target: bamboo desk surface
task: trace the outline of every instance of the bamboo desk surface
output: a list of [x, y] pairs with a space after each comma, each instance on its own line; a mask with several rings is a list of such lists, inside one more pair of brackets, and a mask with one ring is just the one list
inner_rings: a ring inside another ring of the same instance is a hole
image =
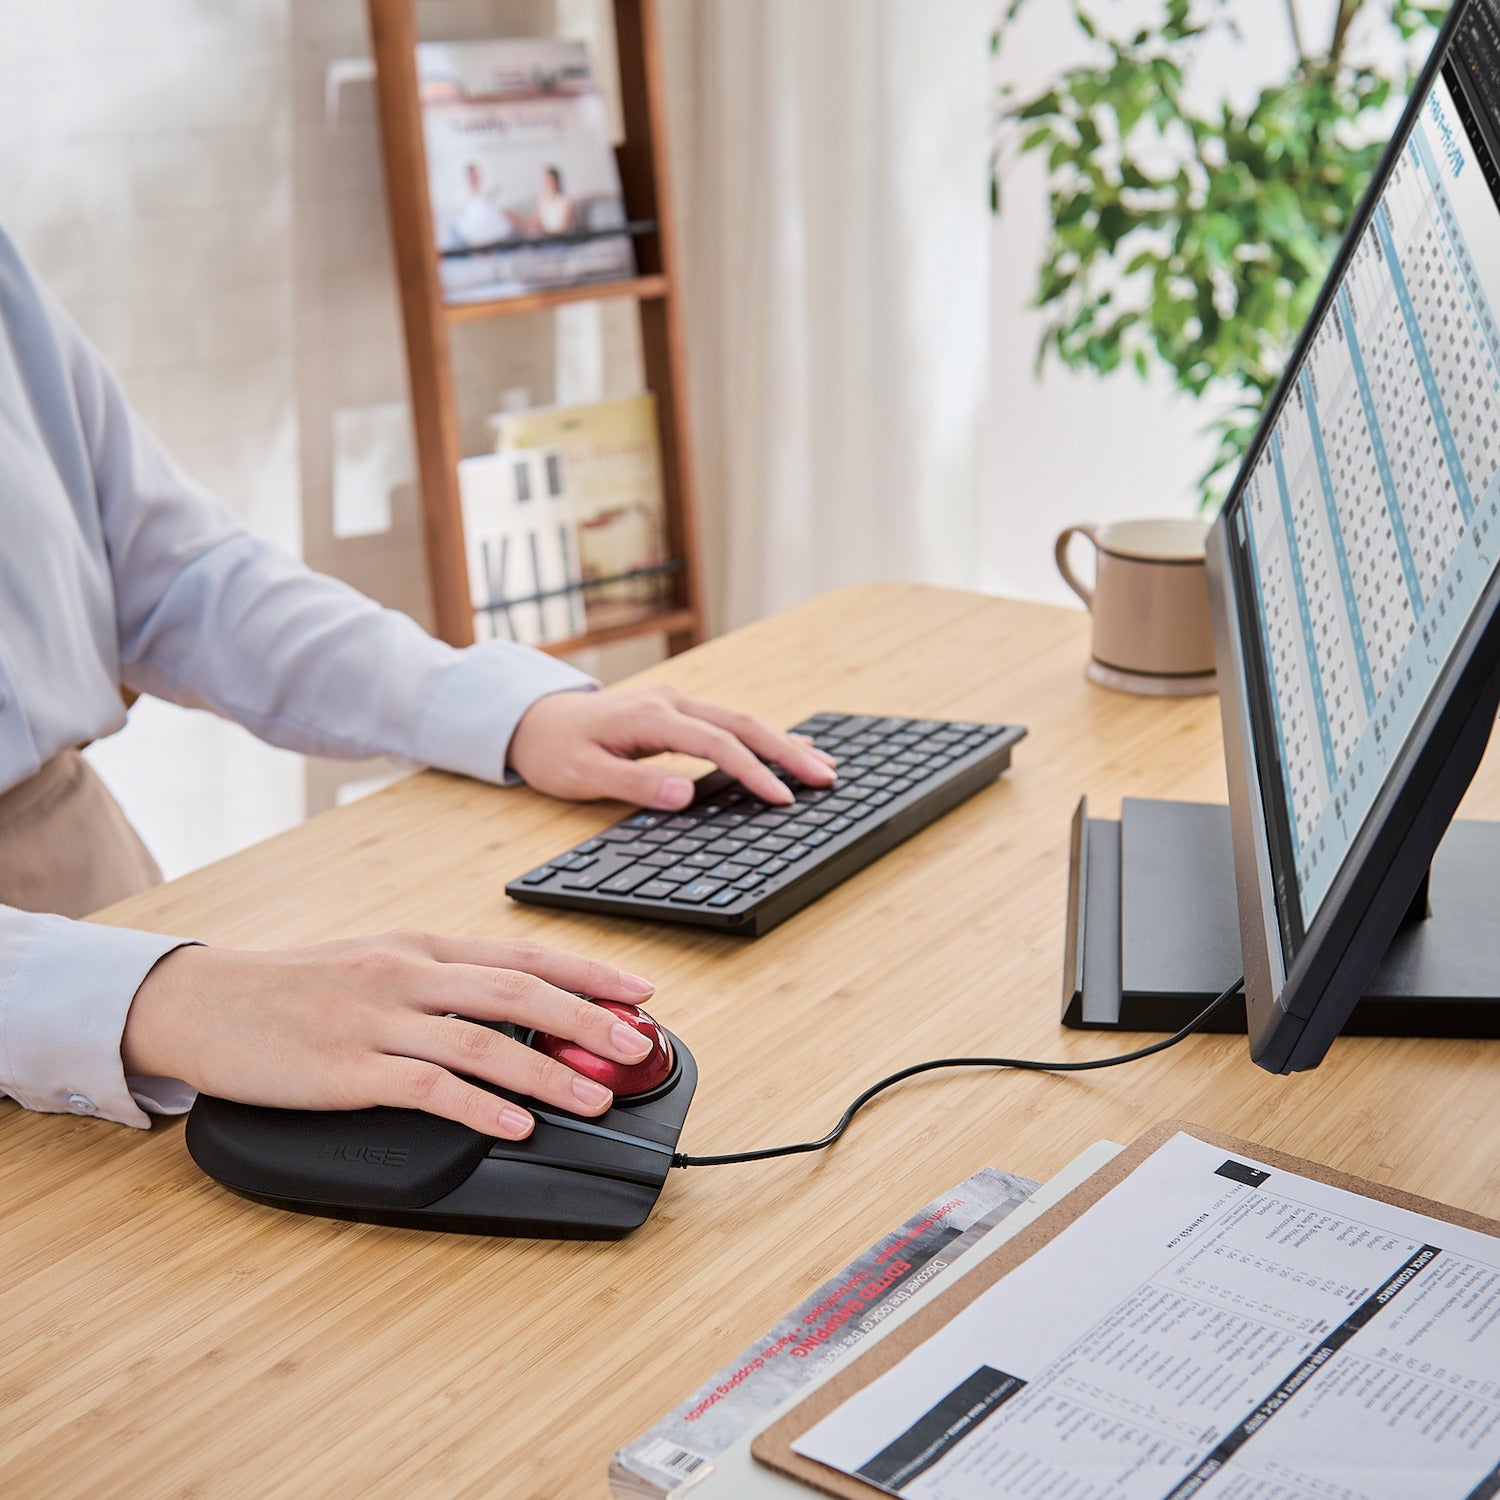
[[[1500, 1057], [1489, 1043], [1343, 1038], [1316, 1072], [1280, 1079], [1253, 1067], [1243, 1038], [1204, 1036], [1127, 1069], [1079, 1076], [943, 1074], [912, 1081], [870, 1105], [841, 1144], [823, 1156], [673, 1173], [647, 1226], [615, 1243], [508, 1241], [383, 1229], [282, 1213], [238, 1199], [197, 1173], [174, 1121], [145, 1132], [0, 1104], [0, 1485], [7, 1495], [372, 1495], [603, 1496], [609, 1452], [647, 1427], [820, 1281], [917, 1207], [987, 1163], [1043, 1179], [1097, 1138], [1126, 1142], [1161, 1117], [1178, 1116], [1484, 1213], [1500, 1215], [1500, 1163], [1492, 1126]], [[103, 919], [252, 948], [404, 927], [527, 934], [611, 958], [659, 984], [652, 1010], [688, 1040], [702, 1073], [682, 1149], [706, 1154], [820, 1135], [863, 1085], [911, 1061], [968, 1050], [1069, 1058], [1126, 1050], [1131, 1037], [1063, 1032], [1058, 1024], [1069, 819], [1081, 791], [1106, 815], [1124, 794], [1223, 800], [1217, 703], [1132, 699], [1086, 684], [1087, 619], [1079, 613], [911, 585], [872, 585], [836, 592], [692, 651], [647, 673], [790, 724], [819, 709], [1020, 722], [1031, 730], [999, 782], [758, 942], [513, 905], [503, 882], [616, 818], [616, 806], [572, 806], [429, 772], [109, 910]], [[1500, 815], [1500, 779], [1490, 759], [1464, 811]]]

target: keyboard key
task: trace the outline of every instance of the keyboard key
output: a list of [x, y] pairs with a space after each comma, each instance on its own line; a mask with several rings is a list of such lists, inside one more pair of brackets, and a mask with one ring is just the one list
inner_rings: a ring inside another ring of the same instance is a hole
[[599, 885], [598, 889], [602, 892], [613, 894], [629, 894], [657, 873], [650, 866], [636, 865], [618, 873]]
[[665, 850], [659, 849], [652, 853], [641, 857], [639, 862], [644, 865], [661, 868], [667, 868], [677, 863], [677, 856]]
[[768, 861], [759, 868], [759, 873], [768, 878], [773, 877], [788, 867], [788, 862], [783, 859], [773, 859]]
[[595, 862], [596, 856], [571, 853], [556, 859], [552, 862], [555, 868], [565, 871], [576, 871], [584, 869]]
[[679, 815], [668, 819], [664, 826], [670, 829], [681, 831], [695, 829], [698, 825], [697, 818]]
[[633, 893], [638, 898], [654, 900], [662, 900], [667, 898], [676, 887], [675, 883], [659, 879], [655, 879], [638, 886]]
[[701, 904], [722, 888], [722, 882], [709, 879], [698, 879], [677, 889], [668, 899], [683, 904]]
[[640, 840], [648, 846], [666, 845], [674, 841], [678, 836], [674, 831], [663, 828], [647, 832]]
[[739, 842], [721, 838], [707, 845], [706, 852], [723, 856], [731, 856], [737, 854], [741, 847]]
[[792, 845], [793, 840], [779, 835], [769, 835], [756, 841], [754, 847], [766, 853], [777, 854], [782, 853]]
[[694, 851], [680, 857], [678, 865], [698, 869], [707, 869], [720, 862], [718, 857], [703, 851]]
[[887, 790], [875, 790], [867, 800], [867, 806], [878, 808], [885, 805], [894, 799], [894, 794]]
[[847, 817], [842, 816], [832, 819], [826, 826], [826, 831], [832, 834], [840, 833], [852, 826], [853, 820]]
[[527, 885], [539, 885], [552, 877], [557, 871], [550, 864], [531, 871], [521, 878], [521, 883]]
[[758, 849], [740, 849], [734, 856], [734, 861], [744, 866], [755, 867], [763, 865], [773, 857], [770, 852]]
[[832, 839], [832, 834], [825, 830], [817, 829], [806, 834], [803, 841], [808, 847], [818, 847]]
[[744, 864], [732, 862], [726, 862], [716, 866], [708, 872], [710, 877], [725, 880], [735, 880], [748, 872], [748, 867]]
[[783, 857], [787, 863], [793, 863], [807, 855], [810, 851], [808, 844], [803, 842], [793, 844], [783, 852]]
[[708, 905], [712, 907], [727, 907], [743, 899], [743, 893], [731, 888], [719, 892], [709, 898]]
[[621, 826], [615, 826], [604, 830], [597, 836], [600, 841], [607, 843], [633, 842], [641, 836], [640, 830]]
[[595, 837], [577, 846], [575, 852], [581, 854], [592, 854], [604, 847], [604, 842], [601, 838]]
[[562, 888], [569, 890], [591, 890], [607, 880], [618, 866], [606, 863], [597, 865], [593, 868], [571, 872], [565, 875], [562, 881]]
[[766, 878], [764, 874], [757, 871], [742, 876], [733, 883], [739, 891], [750, 891], [763, 884]]
[[798, 821], [816, 827], [824, 827], [833, 821], [835, 814], [819, 811], [815, 811], [807, 814]]
[[662, 847], [669, 851], [678, 855], [685, 855], [698, 852], [704, 849], [708, 841], [702, 837], [691, 837], [684, 835], [680, 835]]
[[650, 812], [640, 812], [624, 820], [620, 826], [640, 830], [646, 830], [655, 829], [662, 825], [665, 820], [665, 814]]

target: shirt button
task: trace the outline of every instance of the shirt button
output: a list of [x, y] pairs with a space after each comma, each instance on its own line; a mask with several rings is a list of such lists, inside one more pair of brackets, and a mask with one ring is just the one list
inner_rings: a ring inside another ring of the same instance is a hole
[[67, 1101], [69, 1108], [74, 1112], [80, 1114], [92, 1114], [96, 1111], [93, 1101], [84, 1094], [74, 1092], [69, 1094]]

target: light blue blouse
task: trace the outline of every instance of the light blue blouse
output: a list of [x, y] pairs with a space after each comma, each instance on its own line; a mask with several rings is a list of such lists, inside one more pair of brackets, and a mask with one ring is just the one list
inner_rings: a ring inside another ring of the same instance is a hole
[[[345, 758], [387, 754], [488, 780], [503, 781], [509, 739], [526, 708], [545, 693], [589, 685], [585, 675], [530, 648], [495, 641], [458, 651], [429, 637], [414, 621], [306, 568], [244, 530], [228, 510], [178, 469], [135, 416], [105, 363], [0, 232], [0, 791], [26, 778], [56, 751], [112, 733], [125, 723], [119, 685], [231, 717], [274, 745]], [[185, 940], [0, 908], [0, 1090], [28, 1108], [99, 1115], [144, 1128], [142, 1108], [185, 1109], [191, 1095], [171, 1081], [125, 1079], [119, 1043], [134, 991], [158, 958]]]

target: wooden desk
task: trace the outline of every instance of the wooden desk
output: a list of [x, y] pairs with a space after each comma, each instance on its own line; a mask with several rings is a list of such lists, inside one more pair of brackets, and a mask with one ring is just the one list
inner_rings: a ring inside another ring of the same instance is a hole
[[[647, 1426], [821, 1280], [916, 1207], [988, 1162], [1043, 1179], [1101, 1136], [1125, 1142], [1160, 1117], [1181, 1116], [1492, 1215], [1500, 1212], [1500, 1161], [1493, 1123], [1500, 1055], [1489, 1043], [1344, 1039], [1315, 1073], [1278, 1079], [1252, 1067], [1243, 1038], [1204, 1037], [1124, 1070], [1079, 1076], [935, 1075], [879, 1098], [826, 1156], [674, 1173], [655, 1215], [633, 1238], [617, 1243], [511, 1242], [390, 1230], [284, 1214], [239, 1200], [198, 1175], [174, 1122], [143, 1132], [0, 1104], [0, 1486], [14, 1494], [602, 1496], [609, 1452]], [[1223, 798], [1216, 703], [1133, 700], [1084, 683], [1087, 621], [1076, 613], [895, 584], [841, 591], [677, 658], [653, 674], [789, 723], [823, 707], [1023, 722], [1032, 731], [1000, 782], [770, 935], [754, 942], [516, 907], [502, 894], [504, 880], [613, 819], [615, 807], [572, 807], [427, 773], [108, 912], [108, 920], [247, 946], [287, 945], [410, 924], [459, 932], [521, 932], [609, 956], [660, 984], [653, 1010], [691, 1043], [702, 1074], [683, 1149], [703, 1154], [820, 1135], [860, 1087], [907, 1062], [963, 1050], [1072, 1058], [1124, 1050], [1128, 1038], [1061, 1032], [1058, 1023], [1068, 821], [1080, 791], [1105, 813], [1125, 794]], [[1487, 763], [1467, 810], [1500, 813], [1500, 779]]]

